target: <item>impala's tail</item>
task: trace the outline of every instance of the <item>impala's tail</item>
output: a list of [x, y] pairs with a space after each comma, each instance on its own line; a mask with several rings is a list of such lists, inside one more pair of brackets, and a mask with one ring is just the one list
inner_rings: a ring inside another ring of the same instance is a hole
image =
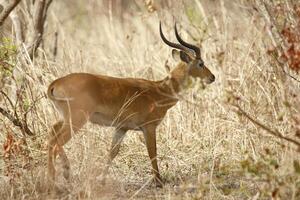
[[47, 96], [53, 101], [70, 101], [74, 99], [73, 97], [67, 97], [64, 91], [59, 88], [57, 88], [55, 84], [57, 82], [55, 81], [53, 82], [52, 82], [48, 88], [47, 92]]

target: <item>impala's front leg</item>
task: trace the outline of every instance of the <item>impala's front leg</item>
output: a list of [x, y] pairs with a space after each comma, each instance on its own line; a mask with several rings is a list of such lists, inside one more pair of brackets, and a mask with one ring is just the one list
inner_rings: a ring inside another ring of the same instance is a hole
[[154, 175], [154, 180], [157, 187], [162, 187], [162, 181], [159, 172], [157, 162], [157, 158], [156, 139], [156, 126], [148, 126], [143, 128], [143, 132], [146, 144], [147, 149], [151, 162], [152, 167], [152, 171]]

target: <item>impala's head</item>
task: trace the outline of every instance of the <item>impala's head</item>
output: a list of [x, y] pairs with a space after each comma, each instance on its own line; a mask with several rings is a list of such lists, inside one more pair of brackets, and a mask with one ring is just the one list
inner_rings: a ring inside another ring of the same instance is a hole
[[173, 57], [178, 58], [183, 62], [186, 63], [186, 67], [188, 67], [188, 75], [195, 78], [199, 78], [209, 84], [215, 81], [215, 77], [209, 69], [205, 66], [204, 62], [201, 57], [201, 53], [200, 48], [194, 45], [188, 43], [183, 40], [180, 36], [177, 30], [176, 23], [174, 27], [175, 31], [175, 35], [177, 39], [180, 44], [178, 44], [168, 41], [164, 35], [162, 31], [161, 22], [160, 25], [160, 35], [163, 41], [169, 46], [173, 48], [174, 48], [172, 52]]

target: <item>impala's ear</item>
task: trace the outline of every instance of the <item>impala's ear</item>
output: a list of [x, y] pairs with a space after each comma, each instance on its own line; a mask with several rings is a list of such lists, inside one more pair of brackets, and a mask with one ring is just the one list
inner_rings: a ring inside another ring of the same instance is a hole
[[183, 51], [179, 51], [175, 49], [173, 49], [172, 52], [172, 56], [175, 60], [180, 61], [182, 61], [188, 63], [192, 60], [191, 59], [189, 55]]

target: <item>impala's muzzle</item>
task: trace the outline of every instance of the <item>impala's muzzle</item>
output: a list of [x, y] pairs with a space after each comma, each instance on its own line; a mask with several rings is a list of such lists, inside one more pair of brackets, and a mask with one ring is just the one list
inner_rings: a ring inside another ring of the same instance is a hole
[[212, 74], [207, 80], [207, 84], [210, 84], [214, 82], [215, 80], [215, 76]]

